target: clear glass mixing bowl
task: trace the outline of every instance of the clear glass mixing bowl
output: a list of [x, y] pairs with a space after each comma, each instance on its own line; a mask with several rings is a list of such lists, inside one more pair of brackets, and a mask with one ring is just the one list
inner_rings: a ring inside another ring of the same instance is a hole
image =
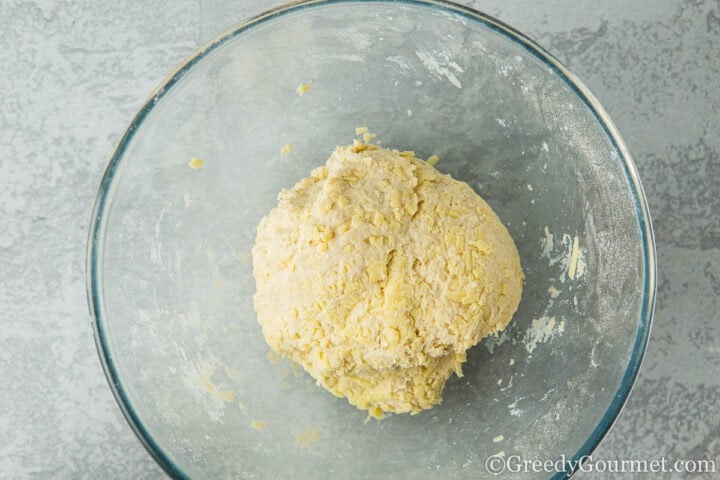
[[[650, 328], [655, 286], [654, 244], [645, 199], [631, 157], [609, 118], [587, 89], [550, 55], [520, 33], [481, 13], [443, 1], [314, 1], [291, 4], [272, 10], [224, 33], [181, 65], [143, 107], [121, 140], [102, 182], [91, 227], [88, 261], [88, 289], [100, 355], [119, 404], [143, 444], [172, 477], [198, 479], [343, 478], [487, 478], [486, 459], [495, 454], [532, 460], [576, 459], [592, 451], [618, 415], [637, 373]], [[526, 279], [521, 307], [506, 332], [471, 349], [464, 377], [449, 380], [442, 405], [415, 416], [397, 414], [379, 422], [316, 386], [307, 374], [269, 354], [251, 305], [254, 288], [250, 251], [259, 219], [275, 205], [276, 195], [325, 161], [335, 145], [351, 142], [357, 126], [367, 126], [385, 146], [415, 150], [420, 157], [438, 154], [438, 169], [469, 183], [488, 201], [508, 227], [519, 248]], [[548, 478], [551, 473], [509, 473], [508, 478]], [[193, 156], [206, 161], [198, 171], [187, 166]], [[308, 83], [311, 89], [299, 96], [296, 86]], [[279, 153], [286, 143], [294, 147], [288, 155]]]

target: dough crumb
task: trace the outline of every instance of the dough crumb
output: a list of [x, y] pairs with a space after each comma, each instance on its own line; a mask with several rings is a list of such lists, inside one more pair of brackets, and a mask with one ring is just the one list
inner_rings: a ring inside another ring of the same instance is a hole
[[281, 147], [280, 151], [281, 157], [285, 157], [289, 154], [294, 150], [294, 146], [291, 144], [286, 144]]
[[298, 85], [296, 89], [296, 93], [300, 96], [303, 96], [306, 92], [310, 90], [312, 81], [307, 83], [302, 83]]
[[363, 126], [361, 127], [355, 127], [355, 135], [361, 136], [362, 140], [354, 140], [354, 146], [361, 145], [370, 145], [371, 141], [377, 137], [377, 135], [373, 133], [369, 132], [368, 127]]
[[254, 420], [254, 418], [251, 422], [251, 427], [256, 430], [260, 431], [265, 429], [268, 423], [264, 421]]
[[201, 168], [204, 164], [204, 160], [201, 159], [197, 157], [192, 157], [188, 164], [192, 169], [196, 170]]
[[308, 427], [302, 432], [295, 434], [294, 437], [296, 444], [303, 448], [309, 449], [314, 443], [319, 441], [320, 437], [320, 433], [316, 430], [310, 427]]
[[414, 152], [391, 150], [356, 141], [350, 146], [337, 147], [328, 160], [293, 187], [278, 194], [278, 205], [260, 221], [252, 253], [256, 292], [253, 303], [266, 341], [275, 352], [298, 363], [324, 388], [379, 419], [386, 413], [418, 413], [439, 403], [447, 380], [453, 373], [460, 377], [467, 350], [485, 337], [504, 330], [518, 307], [522, 290], [523, 276], [518, 253], [510, 234], [492, 209], [470, 186], [438, 172], [431, 164], [414, 156]]
[[227, 403], [234, 401], [235, 397], [235, 393], [233, 391], [225, 390], [220, 392], [220, 399]]
[[277, 364], [282, 360], [282, 356], [274, 351], [269, 351], [267, 354], [268, 361], [272, 364]]

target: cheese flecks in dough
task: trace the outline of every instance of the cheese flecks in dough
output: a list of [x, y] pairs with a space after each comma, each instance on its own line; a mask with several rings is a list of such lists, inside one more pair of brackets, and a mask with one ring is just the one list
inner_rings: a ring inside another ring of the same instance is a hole
[[291, 189], [280, 192], [277, 207], [261, 220], [252, 254], [257, 290], [253, 301], [265, 339], [272, 349], [302, 365], [323, 387], [378, 418], [385, 412], [419, 412], [440, 402], [444, 384], [453, 372], [460, 376], [467, 349], [486, 336], [504, 329], [518, 307], [524, 278], [516, 248], [508, 232], [491, 208], [465, 183], [439, 173], [432, 165], [407, 153], [358, 143], [337, 148], [324, 166], [318, 167]]

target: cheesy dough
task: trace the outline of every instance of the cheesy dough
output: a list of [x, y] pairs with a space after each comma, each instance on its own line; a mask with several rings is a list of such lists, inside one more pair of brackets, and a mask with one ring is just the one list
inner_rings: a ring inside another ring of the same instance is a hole
[[518, 253], [509, 233], [485, 201], [466, 184], [439, 173], [431, 164], [406, 153], [358, 143], [337, 148], [324, 166], [318, 167], [291, 189], [280, 192], [277, 207], [261, 220], [252, 252], [257, 291], [253, 301], [265, 339], [272, 349], [302, 365], [323, 387], [378, 418], [385, 412], [418, 412], [439, 403], [445, 382], [453, 372], [460, 376], [467, 349], [486, 336], [504, 329], [516, 311], [521, 295], [523, 279]]

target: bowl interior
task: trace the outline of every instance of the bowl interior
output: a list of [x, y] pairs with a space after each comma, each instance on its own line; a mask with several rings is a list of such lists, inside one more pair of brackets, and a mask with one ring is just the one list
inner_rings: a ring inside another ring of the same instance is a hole
[[[190, 478], [348, 478], [380, 476], [402, 478], [484, 478], [486, 457], [496, 453], [545, 460], [574, 455], [603, 434], [616, 393], [628, 387], [626, 370], [643, 346], [647, 328], [648, 276], [645, 247], [649, 245], [638, 209], [643, 200], [628, 176], [626, 160], [592, 108], [549, 61], [493, 22], [452, 8], [409, 2], [331, 2], [283, 11], [229, 33], [178, 71], [141, 112], [118, 149], [103, 184], [91, 251], [92, 292], [100, 342], [116, 390], [137, 429], [168, 470]], [[497, 211], [518, 245], [526, 278], [522, 303], [512, 323], [500, 337], [487, 339], [470, 351], [464, 377], [449, 380], [441, 406], [415, 416], [400, 415], [377, 421], [316, 386], [308, 375], [268, 352], [252, 307], [254, 284], [250, 254], [258, 221], [276, 204], [276, 195], [326, 160], [334, 146], [351, 142], [357, 126], [367, 126], [385, 146], [439, 156], [438, 169], [470, 184]], [[198, 171], [187, 166], [195, 155], [206, 162]], [[548, 473], [516, 473], [517, 478], [546, 478]], [[311, 82], [310, 90], [300, 97], [295, 87]], [[294, 146], [290, 154], [280, 155], [285, 144]]]

